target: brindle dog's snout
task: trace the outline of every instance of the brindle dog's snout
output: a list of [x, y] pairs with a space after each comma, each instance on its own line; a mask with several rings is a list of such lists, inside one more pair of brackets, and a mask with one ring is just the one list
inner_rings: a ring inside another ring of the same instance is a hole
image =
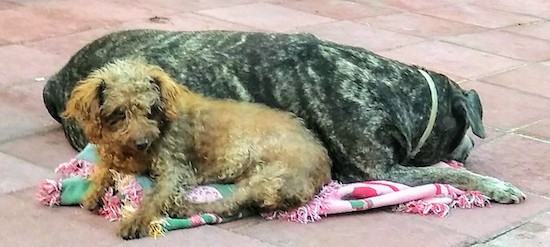
[[140, 139], [136, 140], [136, 147], [137, 149], [142, 151], [148, 148], [150, 143], [149, 144], [149, 140], [146, 138], [138, 138]]
[[475, 145], [473, 141], [468, 135], [464, 135], [464, 136], [460, 143], [456, 148], [450, 155], [450, 159], [455, 160], [460, 162], [464, 162], [467, 159], [471, 152], [474, 146]]

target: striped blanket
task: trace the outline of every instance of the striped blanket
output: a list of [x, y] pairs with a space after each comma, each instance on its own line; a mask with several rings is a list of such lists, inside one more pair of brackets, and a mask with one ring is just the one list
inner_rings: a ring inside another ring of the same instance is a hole
[[[489, 198], [475, 191], [463, 191], [446, 184], [430, 184], [413, 187], [387, 181], [370, 181], [348, 184], [342, 184], [336, 180], [327, 185], [305, 205], [290, 211], [265, 212], [260, 214], [267, 219], [279, 219], [303, 223], [308, 223], [318, 221], [324, 216], [390, 206], [394, 211], [424, 215], [436, 215], [442, 217], [448, 215], [451, 208], [469, 208], [490, 206]], [[94, 164], [97, 160], [93, 145], [88, 145], [85, 149], [69, 162], [61, 164], [55, 170], [59, 177], [58, 179], [49, 179], [39, 184], [36, 195], [39, 202], [49, 206], [62, 205], [78, 205], [89, 186], [88, 176], [92, 173]], [[145, 176], [133, 176], [116, 174], [116, 185], [109, 189], [103, 197], [103, 205], [99, 212], [105, 218], [112, 221], [116, 221], [131, 214], [139, 205], [145, 191], [151, 187], [152, 180]], [[182, 219], [160, 218], [150, 224], [150, 235], [155, 237], [161, 235], [170, 230], [188, 228], [208, 224], [216, 224], [242, 218], [255, 213], [251, 211], [244, 211], [231, 217], [221, 217], [213, 214], [205, 213]], [[235, 185], [210, 184], [196, 187], [188, 192], [187, 197], [192, 202], [207, 202], [220, 199], [231, 194]], [[462, 164], [453, 161], [436, 163], [434, 166], [448, 167], [450, 169], [463, 169]]]

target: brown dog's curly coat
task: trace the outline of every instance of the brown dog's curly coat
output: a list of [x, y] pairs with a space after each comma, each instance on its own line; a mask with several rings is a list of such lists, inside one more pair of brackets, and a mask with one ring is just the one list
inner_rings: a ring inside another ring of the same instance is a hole
[[[314, 195], [322, 186], [330, 181], [331, 163], [325, 148], [303, 124], [301, 120], [293, 115], [257, 104], [204, 98], [179, 85], [159, 67], [148, 64], [143, 58], [129, 58], [113, 62], [93, 72], [74, 89], [63, 116], [76, 119], [89, 140], [97, 145], [100, 161], [92, 175], [92, 187], [83, 200], [83, 206], [91, 211], [98, 208], [101, 194], [113, 181], [111, 169], [130, 174], [149, 173], [155, 181], [153, 188], [144, 198], [142, 205], [133, 215], [120, 223], [119, 235], [127, 240], [146, 236], [149, 224], [154, 219], [165, 214], [175, 217], [187, 216], [200, 212], [206, 212], [229, 215], [244, 207], [252, 207], [262, 210], [287, 209], [302, 205]], [[184, 196], [184, 190], [201, 183], [222, 183], [236, 183], [238, 188], [232, 196], [217, 202], [197, 205], [187, 201]]]

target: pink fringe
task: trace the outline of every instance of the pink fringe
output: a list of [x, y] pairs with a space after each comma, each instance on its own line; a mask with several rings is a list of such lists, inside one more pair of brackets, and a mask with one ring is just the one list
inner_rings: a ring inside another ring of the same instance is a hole
[[420, 200], [412, 201], [404, 204], [400, 204], [395, 211], [409, 213], [417, 214], [425, 216], [425, 215], [434, 214], [440, 217], [444, 217], [448, 215], [450, 211], [450, 206], [444, 203], [432, 203]]
[[340, 183], [333, 181], [332, 182], [324, 186], [322, 190], [312, 199], [305, 205], [289, 211], [277, 211], [262, 213], [261, 216], [265, 218], [270, 220], [274, 219], [278, 219], [302, 223], [303, 224], [311, 223], [317, 221], [321, 219], [321, 215], [327, 216], [328, 206], [327, 208], [326, 200], [335, 193], [338, 189], [342, 187]]
[[401, 204], [396, 207], [395, 211], [400, 212], [410, 213], [417, 214], [425, 216], [425, 215], [434, 214], [440, 217], [444, 217], [449, 214], [451, 208], [455, 208], [470, 209], [476, 207], [484, 208], [485, 207], [491, 207], [491, 205], [488, 197], [483, 195], [477, 191], [468, 191], [461, 195], [452, 194], [452, 200], [449, 204], [441, 202], [431, 202], [422, 200], [412, 201], [407, 203]]
[[140, 205], [144, 195], [142, 186], [134, 179], [131, 183], [119, 189], [124, 198], [127, 199], [130, 204], [133, 208], [137, 208]]
[[43, 204], [51, 207], [52, 206], [59, 205], [59, 204], [61, 200], [61, 196], [62, 184], [58, 181], [50, 179], [48, 179], [45, 181], [40, 183], [37, 187], [37, 192], [35, 196], [38, 201]]
[[[37, 191], [35, 196], [38, 201], [43, 204], [48, 206], [52, 206], [59, 205], [61, 200], [61, 195], [62, 185], [60, 181], [53, 180], [48, 178], [46, 181], [40, 183], [37, 187]], [[82, 177], [87, 178], [92, 172], [93, 168], [93, 164], [84, 160], [74, 159], [74, 158], [67, 162], [63, 163], [58, 166], [55, 170], [56, 173], [59, 174], [62, 179], [66, 178], [75, 177]]]
[[453, 168], [460, 169], [458, 168], [462, 168], [465, 166], [462, 163], [457, 161], [452, 160], [450, 161], [445, 161], [444, 163]]
[[451, 205], [452, 208], [459, 207], [457, 208], [470, 209], [476, 207], [484, 208], [485, 207], [491, 207], [490, 200], [490, 198], [482, 194], [478, 191], [467, 191], [466, 193], [455, 198]]
[[73, 158], [68, 162], [60, 164], [55, 170], [55, 172], [61, 176], [63, 178], [75, 177], [79, 177], [88, 178], [91, 174], [93, 170], [94, 165], [91, 163], [87, 161], [79, 159], [75, 159]]
[[102, 198], [103, 203], [103, 207], [99, 209], [99, 214], [101, 215], [106, 219], [110, 221], [115, 221], [119, 220], [122, 216], [121, 212], [121, 201], [115, 194], [114, 196], [114, 191], [112, 187], [110, 187], [107, 192]]

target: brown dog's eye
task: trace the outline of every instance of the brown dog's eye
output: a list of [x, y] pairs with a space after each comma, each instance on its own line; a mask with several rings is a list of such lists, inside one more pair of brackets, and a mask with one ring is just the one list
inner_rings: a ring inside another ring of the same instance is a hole
[[124, 112], [120, 110], [115, 110], [105, 119], [106, 123], [111, 126], [115, 125], [121, 121], [124, 120], [125, 116]]
[[147, 118], [151, 120], [155, 120], [156, 119], [156, 115], [157, 117], [161, 111], [160, 107], [157, 105], [153, 105], [148, 113]]

